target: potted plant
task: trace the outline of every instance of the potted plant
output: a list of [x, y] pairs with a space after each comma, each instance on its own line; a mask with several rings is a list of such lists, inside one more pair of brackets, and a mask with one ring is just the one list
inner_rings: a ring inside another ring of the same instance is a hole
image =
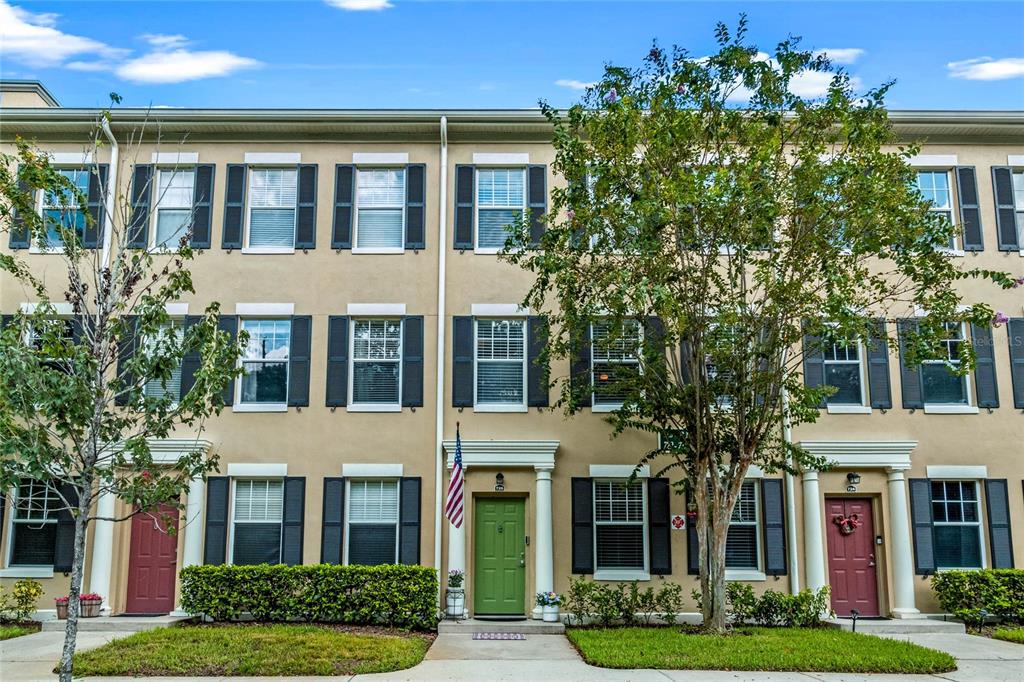
[[[94, 593], [85, 593], [80, 596], [80, 617], [87, 618], [99, 617], [102, 603], [102, 596]], [[55, 597], [55, 602], [58, 619], [66, 619], [68, 614], [69, 596]]]
[[452, 569], [448, 574], [446, 597], [446, 614], [449, 619], [459, 619], [463, 617], [465, 604], [465, 596], [463, 586], [465, 575], [462, 570]]
[[67, 618], [69, 597], [65, 596], [55, 598], [55, 603], [57, 615], [57, 619], [63, 620]]
[[542, 620], [545, 622], [559, 622], [559, 607], [563, 600], [562, 596], [554, 592], [539, 592], [536, 596], [536, 604], [542, 608]]

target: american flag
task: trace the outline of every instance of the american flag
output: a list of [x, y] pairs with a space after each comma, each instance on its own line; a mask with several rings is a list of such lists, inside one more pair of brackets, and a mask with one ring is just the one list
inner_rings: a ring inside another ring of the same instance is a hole
[[453, 466], [448, 487], [445, 513], [446, 517], [454, 527], [460, 528], [463, 520], [464, 480], [462, 462], [461, 439], [457, 423], [455, 454]]

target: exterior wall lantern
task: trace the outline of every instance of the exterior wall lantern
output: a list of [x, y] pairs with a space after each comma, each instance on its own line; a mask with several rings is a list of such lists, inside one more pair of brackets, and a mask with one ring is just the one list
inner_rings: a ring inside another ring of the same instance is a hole
[[497, 492], [502, 492], [505, 490], [504, 479], [504, 474], [500, 472], [495, 475], [495, 483], [494, 490]]
[[860, 484], [861, 480], [861, 475], [855, 472], [851, 472], [847, 474], [847, 492], [856, 492], [857, 488], [855, 487]]

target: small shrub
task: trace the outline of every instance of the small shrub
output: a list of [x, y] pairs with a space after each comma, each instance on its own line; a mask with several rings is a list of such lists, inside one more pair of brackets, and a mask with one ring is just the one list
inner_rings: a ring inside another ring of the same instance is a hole
[[[753, 621], [764, 627], [812, 627], [820, 625], [822, 615], [831, 613], [829, 602], [829, 588], [825, 587], [815, 593], [806, 588], [796, 595], [768, 590], [759, 597], [755, 595], [751, 586], [743, 583], [729, 582], [726, 586], [726, 606], [728, 619], [735, 624]], [[697, 603], [698, 609], [702, 608], [700, 591], [694, 589], [691, 594]]]
[[655, 598], [656, 606], [663, 621], [669, 624], [676, 624], [678, 617], [678, 613], [682, 610], [683, 602], [682, 593], [683, 589], [681, 585], [675, 583], [665, 582], [658, 591]]
[[595, 587], [592, 595], [593, 615], [601, 625], [607, 627], [621, 620], [623, 609], [623, 597], [624, 593], [622, 584], [613, 587], [595, 582]]
[[942, 609], [970, 625], [979, 626], [991, 617], [1001, 621], [1024, 623], [1024, 569], [989, 569], [965, 571], [943, 571], [932, 576], [931, 583]]
[[755, 609], [757, 605], [757, 599], [751, 585], [738, 582], [729, 582], [726, 587], [727, 607], [727, 615], [730, 621], [737, 624], [745, 623], [753, 619]]
[[0, 587], [0, 622], [7, 623], [15, 623], [29, 620], [35, 613], [38, 600], [43, 593], [42, 585], [37, 581], [30, 579], [19, 579], [14, 583], [9, 592]]
[[583, 625], [590, 619], [594, 612], [593, 595], [598, 584], [587, 580], [583, 576], [571, 578], [566, 601], [566, 609], [571, 617], [571, 622], [576, 625]]

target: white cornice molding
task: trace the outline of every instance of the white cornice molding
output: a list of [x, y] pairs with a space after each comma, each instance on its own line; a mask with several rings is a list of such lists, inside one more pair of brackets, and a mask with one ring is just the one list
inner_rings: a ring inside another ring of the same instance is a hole
[[[530, 467], [545, 469], [552, 469], [555, 464], [555, 453], [561, 442], [555, 440], [461, 440], [463, 467], [479, 466]], [[455, 440], [443, 440], [443, 446], [445, 450], [448, 469], [454, 465]]]
[[911, 453], [917, 447], [918, 441], [802, 441], [798, 444], [812, 455], [824, 458], [837, 467], [884, 468], [898, 470], [910, 469], [911, 463]]
[[399, 478], [403, 476], [404, 470], [404, 465], [400, 463], [395, 464], [383, 463], [343, 463], [341, 471], [343, 477], [350, 478]]
[[[212, 442], [205, 439], [183, 438], [174, 438], [160, 439], [152, 438], [146, 440], [154, 463], [161, 464], [174, 464], [185, 456], [197, 453], [208, 454], [212, 447]], [[119, 450], [123, 449], [123, 443], [115, 448]]]

